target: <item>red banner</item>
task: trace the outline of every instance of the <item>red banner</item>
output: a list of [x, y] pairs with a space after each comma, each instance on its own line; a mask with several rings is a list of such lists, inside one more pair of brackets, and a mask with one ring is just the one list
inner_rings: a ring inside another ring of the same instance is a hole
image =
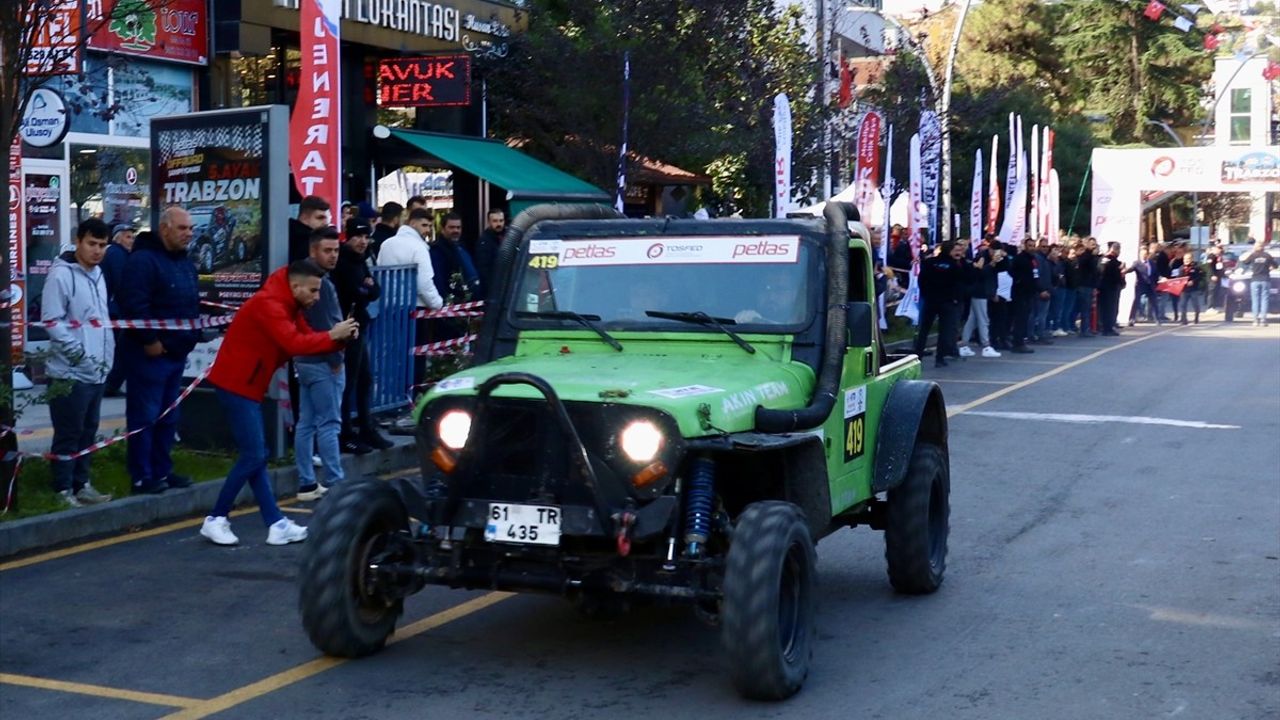
[[336, 209], [340, 200], [340, 150], [341, 146], [340, 121], [339, 21], [342, 0], [303, 0], [300, 11], [301, 59], [300, 88], [291, 118], [289, 154], [295, 185], [302, 196], [315, 195], [328, 201]]
[[[80, 41], [82, 14], [79, 0], [52, 0], [41, 4], [35, 18], [28, 11], [25, 26], [35, 28], [30, 34], [30, 49], [24, 73], [28, 76], [75, 74], [81, 71], [81, 58]], [[22, 35], [25, 39], [28, 35], [25, 28]]]
[[860, 125], [856, 148], [857, 161], [855, 175], [856, 189], [856, 205], [864, 222], [869, 222], [872, 205], [879, 183], [881, 116], [873, 111], [864, 115]]
[[92, 34], [87, 43], [92, 49], [151, 58], [204, 65], [208, 63], [208, 14], [206, 0], [93, 0], [86, 5], [86, 27]]
[[24, 364], [25, 324], [26, 309], [24, 299], [25, 292], [24, 259], [25, 241], [23, 233], [24, 208], [22, 179], [21, 142], [20, 136], [16, 133], [8, 153], [9, 171], [9, 238], [10, 296], [8, 304], [11, 323], [11, 362], [15, 365]]
[[1001, 206], [1001, 193], [999, 185], [997, 166], [998, 142], [998, 135], [993, 135], [992, 149], [990, 160], [990, 169], [986, 226], [986, 233], [995, 234]]

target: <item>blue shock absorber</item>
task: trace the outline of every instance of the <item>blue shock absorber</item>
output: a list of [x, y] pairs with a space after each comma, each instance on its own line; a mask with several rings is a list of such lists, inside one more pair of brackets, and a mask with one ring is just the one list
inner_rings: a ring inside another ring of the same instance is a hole
[[701, 557], [702, 547], [709, 537], [714, 501], [714, 464], [709, 458], [700, 457], [693, 460], [685, 499], [686, 553], [689, 557]]

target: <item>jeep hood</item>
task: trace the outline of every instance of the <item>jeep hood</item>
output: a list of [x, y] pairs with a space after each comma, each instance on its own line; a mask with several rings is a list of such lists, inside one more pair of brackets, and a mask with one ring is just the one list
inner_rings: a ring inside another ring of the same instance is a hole
[[[656, 408], [669, 414], [678, 422], [683, 437], [697, 437], [722, 431], [735, 432], [753, 429], [755, 406], [784, 409], [805, 407], [815, 385], [813, 369], [798, 362], [781, 362], [760, 356], [743, 354], [738, 359], [721, 355], [656, 355], [628, 352], [613, 354], [575, 354], [556, 356], [512, 356], [454, 374], [434, 386], [425, 399], [426, 403], [443, 395], [475, 395], [479, 385], [494, 375], [509, 372], [529, 373], [548, 381], [562, 401], [625, 404]], [[492, 394], [502, 397], [540, 399], [543, 395], [528, 385], [505, 385]], [[707, 404], [710, 416], [699, 418], [708, 412], [699, 408]]]

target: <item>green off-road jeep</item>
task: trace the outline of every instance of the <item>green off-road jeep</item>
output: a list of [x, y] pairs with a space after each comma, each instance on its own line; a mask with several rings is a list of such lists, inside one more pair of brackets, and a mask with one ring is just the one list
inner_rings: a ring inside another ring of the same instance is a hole
[[590, 610], [643, 599], [688, 603], [720, 629], [734, 685], [746, 697], [780, 700], [798, 691], [807, 675], [815, 633], [815, 541], [839, 528], [863, 525], [884, 530], [890, 583], [901, 593], [931, 593], [943, 582], [948, 537], [949, 471], [945, 403], [937, 385], [922, 381], [916, 356], [888, 354], [878, 340], [872, 266], [867, 234], [851, 208], [832, 202], [821, 219], [749, 220], [625, 220], [604, 207], [538, 206], [516, 217], [504, 239], [473, 366], [436, 384], [417, 407], [421, 478], [343, 483], [317, 508], [301, 572], [302, 623], [319, 650], [350, 658], [378, 651], [393, 632], [404, 598], [427, 585], [561, 593]]

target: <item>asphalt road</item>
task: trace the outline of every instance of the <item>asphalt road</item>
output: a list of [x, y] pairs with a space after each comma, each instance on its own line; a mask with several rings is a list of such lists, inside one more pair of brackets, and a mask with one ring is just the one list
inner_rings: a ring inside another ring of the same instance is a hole
[[820, 543], [820, 632], [809, 682], [799, 696], [778, 705], [738, 700], [726, 680], [715, 634], [680, 609], [648, 608], [608, 622], [584, 620], [558, 598], [427, 590], [411, 599], [397, 641], [378, 656], [347, 663], [320, 657], [299, 626], [295, 593], [298, 547], [270, 548], [256, 513], [232, 520], [245, 543], [237, 549], [214, 548], [198, 538], [194, 522], [69, 549], [61, 555], [0, 564], [0, 717], [9, 718], [395, 718], [519, 717], [804, 718], [1200, 718], [1254, 720], [1280, 717], [1280, 329], [1238, 325], [1129, 331], [1121, 339], [1065, 339], [1030, 356], [970, 360], [927, 374], [942, 383], [951, 409], [952, 525], [947, 582], [933, 597], [895, 597], [885, 578], [882, 538], [871, 530], [842, 531]]

